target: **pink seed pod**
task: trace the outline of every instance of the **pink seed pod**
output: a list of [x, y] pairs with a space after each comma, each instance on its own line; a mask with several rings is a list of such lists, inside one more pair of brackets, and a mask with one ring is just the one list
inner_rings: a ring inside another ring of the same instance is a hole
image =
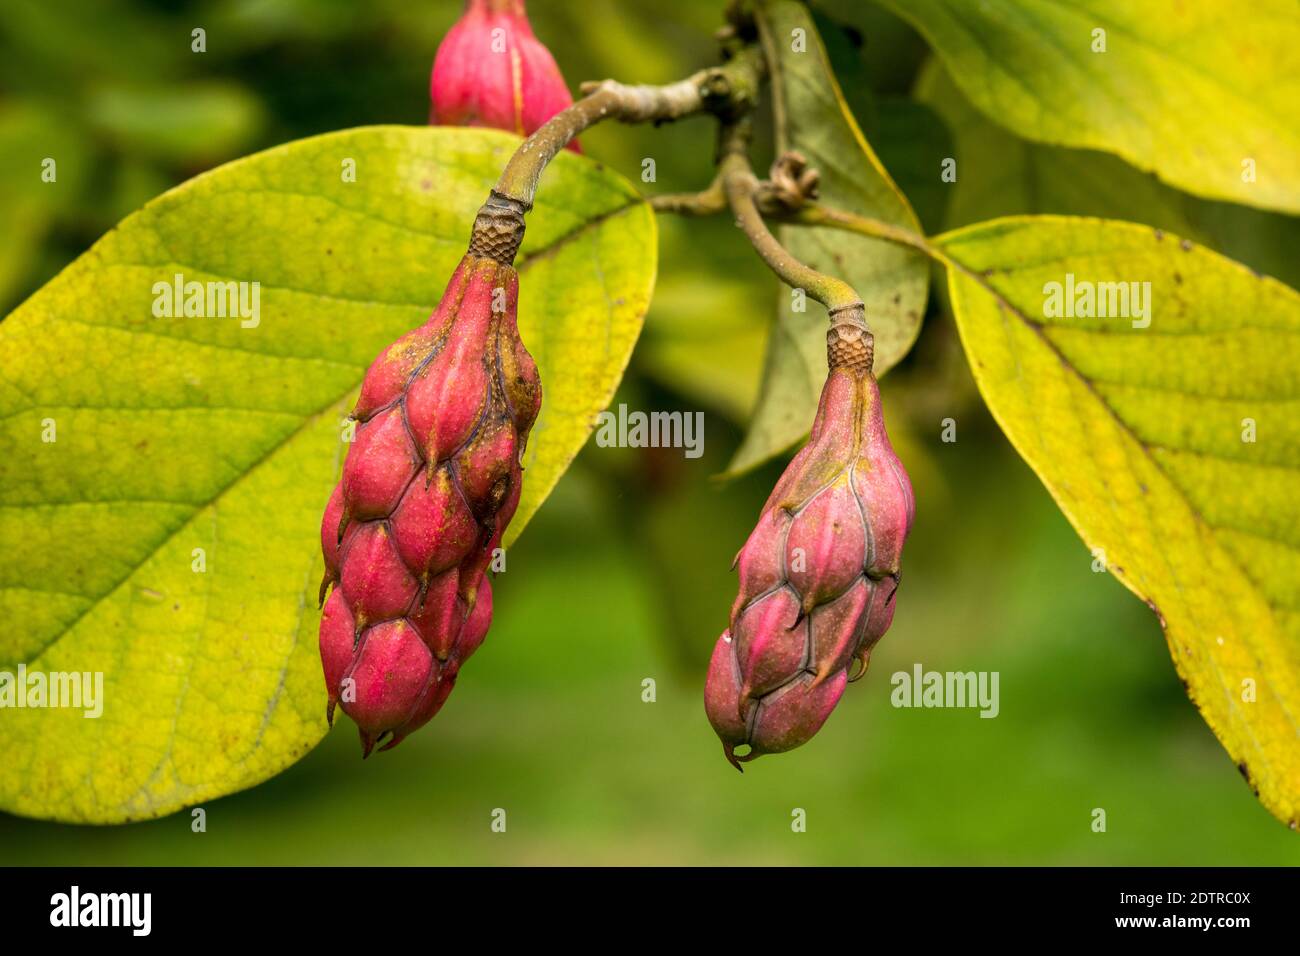
[[[442, 41], [435, 56], [430, 83], [432, 125], [484, 126], [529, 135], [574, 101], [551, 53], [534, 35], [526, 13], [524, 0], [468, 0], [464, 13]], [[568, 148], [581, 152], [575, 139]]]
[[358, 422], [339, 483], [326, 506], [320, 534], [325, 563], [320, 646], [331, 723], [337, 705], [358, 724], [365, 756], [386, 736], [382, 749], [390, 749], [433, 716], [449, 695], [462, 664], [484, 640], [492, 615], [491, 589], [485, 572], [518, 505], [522, 479], [521, 458], [542, 399], [536, 366], [519, 338], [517, 323], [518, 276], [511, 264], [517, 242], [498, 258], [475, 242], [456, 269], [436, 310], [425, 324], [401, 337], [378, 356], [365, 376], [353, 418]]
[[[828, 331], [828, 374], [808, 443], [791, 461], [765, 505], [758, 524], [739, 553], [740, 589], [730, 614], [730, 624], [715, 646], [705, 688], [706, 712], [733, 766], [765, 754], [788, 751], [810, 740], [828, 718], [849, 683], [865, 673], [871, 650], [892, 622], [902, 546], [914, 518], [914, 500], [910, 482], [886, 435], [878, 387], [872, 372], [873, 342], [860, 318], [842, 319]], [[744, 755], [734, 752], [744, 744], [750, 749]]]

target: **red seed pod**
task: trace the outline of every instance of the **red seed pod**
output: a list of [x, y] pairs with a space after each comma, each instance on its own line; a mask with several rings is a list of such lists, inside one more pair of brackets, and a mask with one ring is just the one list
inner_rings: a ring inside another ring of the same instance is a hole
[[431, 718], [447, 699], [462, 664], [484, 640], [492, 616], [491, 589], [485, 573], [518, 504], [522, 480], [521, 457], [542, 400], [536, 365], [518, 337], [517, 322], [518, 277], [511, 264], [518, 238], [503, 251], [483, 248], [476, 236], [429, 321], [384, 350], [367, 371], [353, 416], [358, 424], [338, 483], [326, 507], [320, 535], [326, 568], [320, 596], [332, 586], [321, 621], [320, 648], [332, 719], [336, 704], [359, 725], [365, 755], [385, 736], [387, 750]]
[[[741, 582], [728, 627], [715, 646], [705, 689], [706, 712], [734, 766], [760, 755], [790, 750], [810, 740], [830, 715], [849, 681], [865, 672], [871, 649], [891, 624], [902, 545], [915, 516], [911, 484], [886, 435], [877, 383], [872, 373], [872, 339], [860, 320], [843, 320], [828, 331], [828, 374], [808, 444], [793, 458], [768, 500], [757, 525], [737, 557]], [[747, 754], [734, 753], [743, 744], [750, 748]]]
[[[468, 0], [464, 13], [442, 41], [435, 57], [430, 86], [432, 108], [430, 122], [437, 125], [484, 126], [529, 135], [574, 101], [551, 53], [534, 35], [525, 10], [524, 0]], [[576, 139], [568, 147], [580, 153]]]

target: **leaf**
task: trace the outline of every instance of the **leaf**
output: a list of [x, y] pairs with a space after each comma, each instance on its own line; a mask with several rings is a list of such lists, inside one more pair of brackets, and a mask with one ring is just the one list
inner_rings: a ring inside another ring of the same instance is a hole
[[[1300, 23], [1293, 0], [1259, 0], [1245, 12], [1231, 4], [1174, 0], [1091, 0], [1086, 4], [1052, 0], [974, 4], [961, 0], [882, 0], [886, 6], [914, 24], [937, 51], [966, 96], [988, 116], [1026, 138], [1052, 144], [1110, 151], [1179, 188], [1198, 195], [1300, 213]], [[1095, 30], [1105, 30], [1105, 52], [1093, 52]], [[1245, 160], [1254, 161], [1255, 179], [1243, 180]]]
[[[1089, 548], [1103, 548], [1111, 572], [1159, 613], [1174, 662], [1194, 702], [1268, 809], [1295, 829], [1300, 815], [1300, 494], [1300, 382], [1294, 358], [1300, 348], [1300, 294], [1208, 250], [1149, 227], [1103, 220], [1060, 217], [1013, 217], [960, 229], [935, 240], [951, 261], [950, 290], [960, 333], [982, 394], [1015, 447], [1039, 476]], [[1045, 315], [1046, 283], [1064, 283], [1069, 273], [1079, 282], [1150, 282], [1149, 328], [1126, 318], [1053, 318]], [[1258, 441], [1243, 441], [1248, 419], [1256, 424]]]
[[863, 79], [875, 93], [907, 94], [912, 87], [916, 73], [929, 55], [928, 45], [924, 39], [911, 25], [884, 8], [857, 0], [816, 0], [814, 8], [815, 15], [823, 11], [847, 26], [862, 43]]
[[[798, 149], [821, 174], [821, 202], [919, 231], [917, 219], [864, 138], [846, 105], [807, 7], [792, 0], [771, 0], [760, 5], [758, 15], [762, 40], [772, 71], [771, 83], [779, 152]], [[864, 299], [868, 324], [876, 337], [875, 374], [882, 375], [904, 356], [916, 338], [924, 309], [929, 273], [926, 258], [908, 249], [835, 229], [783, 227], [778, 236], [791, 254], [811, 266], [848, 281]], [[731, 474], [747, 470], [796, 444], [809, 431], [826, 373], [825, 312], [810, 302], [808, 311], [793, 312], [791, 291], [783, 287], [768, 349], [761, 393], [747, 436], [729, 466]], [[807, 46], [797, 53], [791, 40], [800, 29]]]
[[[952, 155], [951, 141], [944, 123], [931, 108], [908, 96], [877, 92], [876, 72], [891, 58], [879, 56], [881, 42], [907, 47], [905, 36], [913, 37], [923, 53], [926, 45], [909, 25], [879, 8], [864, 7], [858, 15], [871, 14], [870, 28], [864, 34], [827, 18], [814, 8], [813, 17], [827, 51], [829, 65], [844, 95], [845, 102], [867, 142], [876, 144], [879, 160], [892, 173], [898, 191], [907, 198], [925, 231], [940, 231], [942, 214], [952, 187], [936, 174], [944, 158]], [[901, 75], [912, 75], [916, 68], [907, 69], [900, 63], [894, 63]]]
[[876, 101], [875, 124], [868, 130], [873, 141], [880, 143], [880, 155], [887, 168], [894, 170], [899, 189], [907, 196], [923, 228], [927, 233], [941, 231], [953, 187], [940, 178], [943, 161], [954, 153], [950, 134], [942, 119], [930, 107], [911, 98], [883, 96]]
[[1028, 142], [1002, 129], [972, 107], [936, 60], [923, 71], [916, 94], [939, 112], [956, 138], [957, 181], [943, 188], [952, 191], [948, 229], [1003, 215], [1034, 213], [1083, 215], [1139, 221], [1186, 237], [1294, 286], [1300, 284], [1300, 263], [1293, 251], [1300, 242], [1300, 219], [1229, 203], [1201, 199], [1177, 191], [1114, 156], [1090, 150], [1075, 150]]
[[[367, 365], [385, 344], [426, 319], [468, 243], [473, 216], [519, 139], [502, 132], [445, 128], [373, 127], [294, 142], [199, 176], [129, 217], [0, 325], [0, 616], [11, 624], [0, 636], [0, 670], [103, 672], [103, 716], [92, 720], [70, 709], [12, 710], [0, 722], [0, 808], [21, 814], [77, 822], [120, 822], [151, 817], [255, 784], [298, 760], [324, 733], [325, 694], [316, 651], [319, 518], [345, 452], [339, 433]], [[623, 373], [647, 306], [657, 258], [653, 216], [628, 183], [589, 160], [566, 153], [545, 175], [521, 254], [520, 332], [539, 364], [547, 398], [528, 447], [524, 496], [509, 533], [513, 541], [581, 446]], [[153, 286], [181, 271], [186, 279], [260, 282], [260, 323], [245, 329], [237, 319], [153, 318]], [[356, 160], [356, 182], [341, 181], [344, 160]], [[57, 427], [55, 443], [41, 441], [47, 418]]]

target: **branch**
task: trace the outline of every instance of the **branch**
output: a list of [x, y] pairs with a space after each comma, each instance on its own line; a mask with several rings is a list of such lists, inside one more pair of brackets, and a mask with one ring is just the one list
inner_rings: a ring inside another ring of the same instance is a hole
[[910, 247], [924, 253], [940, 262], [946, 262], [948, 258], [922, 235], [884, 221], [816, 203], [807, 203], [795, 211], [776, 215], [780, 221], [798, 225], [836, 228]]
[[833, 325], [839, 324], [842, 319], [862, 321], [864, 306], [860, 297], [849, 284], [839, 279], [819, 272], [796, 259], [782, 246], [768, 228], [758, 206], [758, 197], [763, 188], [752, 169], [747, 153], [751, 132], [751, 122], [745, 118], [722, 128], [719, 167], [724, 193], [739, 226], [762, 259], [785, 282], [792, 287], [805, 289], [812, 297], [827, 307]]
[[539, 180], [547, 164], [576, 136], [594, 124], [612, 118], [626, 123], [669, 122], [707, 110], [729, 121], [751, 110], [766, 66], [757, 46], [746, 46], [724, 65], [700, 71], [684, 80], [663, 86], [630, 86], [611, 80], [582, 85], [583, 98], [552, 118], [529, 137], [512, 156], [475, 222], [470, 251], [511, 263], [522, 239], [525, 213], [531, 209]]
[[670, 193], [649, 197], [648, 203], [655, 212], [672, 213], [687, 216], [700, 217], [713, 215], [721, 212], [727, 208], [727, 199], [723, 189], [721, 176], [717, 176], [706, 190], [698, 192]]

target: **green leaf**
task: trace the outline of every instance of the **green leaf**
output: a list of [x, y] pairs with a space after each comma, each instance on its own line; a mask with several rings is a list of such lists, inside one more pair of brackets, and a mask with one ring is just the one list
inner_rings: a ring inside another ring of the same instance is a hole
[[906, 94], [911, 90], [916, 74], [929, 55], [928, 45], [924, 39], [911, 25], [884, 8], [857, 0], [815, 0], [814, 11], [818, 13], [822, 11], [843, 24], [860, 40], [865, 82], [875, 93]]
[[[1052, 144], [1110, 151], [1184, 191], [1261, 207], [1300, 213], [1300, 23], [1293, 0], [1261, 0], [1244, 11], [1231, 4], [1161, 0], [1094, 0], [1086, 5], [1054, 0], [974, 4], [963, 0], [881, 0], [888, 7], [914, 24], [935, 48], [965, 94], [986, 114], [1024, 137]], [[1105, 52], [1093, 52], [1097, 30], [1104, 30]], [[1245, 161], [1254, 161], [1254, 179], [1243, 179]]]
[[[913, 37], [924, 53], [926, 45], [909, 25], [879, 8], [865, 7], [858, 13], [871, 15], [870, 28], [858, 33], [855, 29], [833, 21], [814, 9], [813, 16], [827, 52], [830, 68], [844, 96], [847, 107], [868, 143], [874, 143], [882, 166], [892, 172], [898, 191], [906, 197], [926, 232], [942, 230], [941, 217], [952, 187], [937, 175], [943, 159], [952, 155], [951, 139], [943, 122], [931, 108], [908, 96], [879, 93], [873, 75], [889, 57], [881, 57], [881, 42], [906, 47], [901, 31]], [[900, 75], [911, 75], [920, 64], [919, 60], [910, 71], [895, 63]]]
[[[103, 672], [103, 715], [93, 720], [72, 709], [13, 709], [0, 720], [0, 807], [19, 814], [80, 822], [118, 822], [156, 816], [255, 784], [302, 757], [323, 735], [325, 694], [316, 649], [320, 515], [345, 453], [340, 431], [364, 371], [383, 346], [427, 318], [467, 245], [473, 216], [519, 139], [501, 132], [444, 128], [375, 127], [312, 138], [255, 155], [189, 181], [128, 218], [0, 325], [0, 616], [10, 624], [0, 636], [0, 670]], [[525, 493], [507, 539], [515, 538], [584, 442], [623, 373], [647, 306], [657, 262], [654, 217], [626, 180], [566, 151], [544, 177], [520, 257], [520, 331], [540, 367], [546, 402], [527, 449]], [[261, 321], [152, 317], [153, 285], [181, 273], [189, 280], [259, 281]], [[342, 181], [347, 160], [356, 161], [356, 182]]]
[[1300, 261], [1293, 251], [1300, 243], [1300, 219], [1230, 203], [1205, 200], [1176, 191], [1111, 154], [1031, 143], [1002, 129], [969, 104], [940, 64], [935, 60], [922, 72], [916, 94], [942, 116], [956, 140], [957, 182], [942, 186], [951, 193], [948, 229], [999, 216], [1026, 213], [1084, 215], [1144, 222], [1206, 245], [1234, 259], [1295, 286], [1300, 285]]
[[[919, 231], [916, 217], [864, 138], [829, 67], [826, 51], [805, 5], [791, 0], [775, 0], [759, 5], [759, 26], [773, 75], [771, 81], [779, 151], [799, 150], [821, 174], [821, 202]], [[916, 338], [924, 310], [930, 266], [920, 253], [869, 238], [825, 228], [783, 227], [778, 236], [791, 254], [810, 266], [848, 281], [864, 299], [868, 323], [876, 338], [875, 374], [882, 375], [905, 355]], [[825, 312], [810, 301], [807, 311], [794, 312], [790, 289], [780, 289], [778, 313], [769, 342], [760, 397], [747, 435], [728, 469], [733, 473], [746, 470], [794, 446], [809, 431], [826, 373]]]
[[[1300, 494], [1300, 382], [1294, 358], [1300, 350], [1300, 296], [1294, 290], [1169, 233], [1128, 223], [1067, 217], [1014, 217], [968, 227], [935, 240], [951, 261], [950, 291], [959, 329], [979, 387], [999, 423], [1090, 548], [1101, 548], [1112, 573], [1158, 612], [1178, 671], [1205, 719], [1269, 810], [1295, 829], [1300, 819]], [[1071, 274], [1076, 282], [1149, 282], [1149, 328], [1142, 319], [1046, 316], [1047, 283], [1065, 283]], [[1081, 556], [1079, 573], [1089, 573], [1088, 559]]]
[[915, 99], [891, 96], [877, 98], [874, 125], [867, 130], [872, 140], [879, 143], [880, 155], [887, 168], [894, 170], [898, 187], [909, 200], [923, 229], [928, 233], [942, 231], [948, 203], [952, 194], [952, 186], [942, 180], [940, 174], [944, 160], [953, 156], [954, 149], [950, 133], [944, 122], [934, 110]]

